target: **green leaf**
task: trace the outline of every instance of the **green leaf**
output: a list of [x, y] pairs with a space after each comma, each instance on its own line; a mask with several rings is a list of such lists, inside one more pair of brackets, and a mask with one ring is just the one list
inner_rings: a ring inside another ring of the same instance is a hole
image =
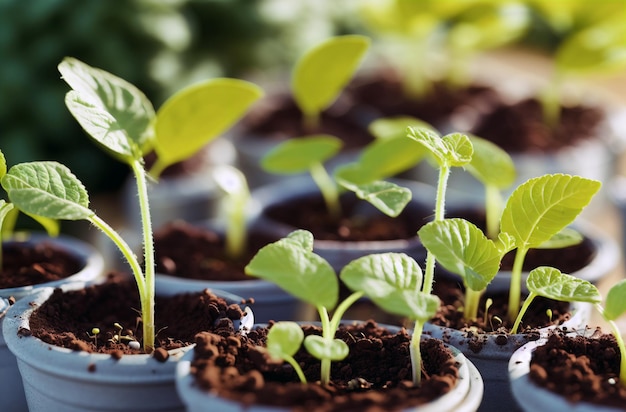
[[170, 165], [188, 158], [215, 138], [224, 132], [243, 116], [250, 106], [263, 95], [263, 91], [257, 86], [247, 81], [225, 78], [218, 78], [209, 80], [186, 88], [175, 94], [166, 101], [157, 112], [154, 126], [155, 132], [155, 139], [154, 148], [156, 152], [161, 170]]
[[330, 264], [311, 250], [312, 243], [312, 236], [306, 236], [304, 231], [297, 231], [288, 237], [261, 248], [245, 268], [246, 274], [272, 282], [299, 299], [316, 306], [321, 306], [331, 309], [336, 305], [339, 291], [337, 276]]
[[626, 310], [626, 280], [622, 280], [611, 287], [607, 293], [603, 315], [607, 320], [615, 320], [623, 314]]
[[554, 300], [572, 302], [576, 301], [580, 302], [599, 303], [602, 299], [598, 290], [594, 285], [587, 281], [562, 273], [557, 269], [550, 267], [543, 266], [532, 270], [529, 274], [526, 283], [529, 291], [538, 295]]
[[407, 133], [407, 127], [418, 128], [424, 128], [429, 129], [436, 133], [435, 128], [426, 122], [410, 116], [396, 116], [394, 117], [379, 118], [370, 123], [367, 130], [378, 140], [383, 140], [399, 138], [405, 138]]
[[309, 353], [318, 359], [327, 359], [333, 361], [339, 361], [345, 359], [349, 353], [349, 347], [345, 342], [339, 339], [326, 339], [321, 336], [315, 335], [309, 335], [304, 340], [304, 345]]
[[271, 357], [278, 360], [283, 360], [287, 357], [293, 356], [299, 349], [304, 339], [304, 333], [301, 328], [297, 323], [289, 321], [283, 321], [275, 323], [268, 331], [266, 347]]
[[[81, 125], [96, 141], [123, 158], [131, 154], [134, 159], [150, 147], [152, 137], [151, 130], [151, 124], [155, 115], [154, 109], [151, 103], [141, 91], [131, 84], [122, 79], [107, 72], [90, 66], [74, 58], [66, 58], [57, 66], [63, 78], [74, 91], [66, 97], [66, 104]], [[108, 127], [108, 132], [116, 134], [123, 133], [129, 141], [122, 145], [127, 147], [137, 148], [137, 153], [134, 148], [130, 154], [116, 151], [122, 143], [112, 138], [107, 137], [104, 127]], [[113, 140], [115, 144], [111, 147], [106, 144]]]
[[583, 235], [579, 232], [571, 228], [565, 228], [562, 230], [547, 241], [541, 244], [536, 248], [541, 249], [559, 249], [580, 244], [583, 240]]
[[466, 170], [472, 174], [477, 179], [484, 184], [493, 186], [501, 189], [505, 189], [509, 187], [515, 182], [516, 174], [515, 167], [512, 159], [508, 153], [490, 141], [474, 136], [470, 137], [473, 148], [473, 154], [470, 163], [466, 166]]
[[339, 184], [352, 191], [356, 194], [358, 198], [365, 200], [373, 205], [382, 212], [391, 217], [397, 217], [403, 211], [405, 207], [410, 201], [412, 197], [412, 193], [409, 189], [390, 182], [382, 181], [376, 181], [368, 184], [356, 185], [346, 181], [339, 179]]
[[588, 74], [612, 72], [626, 68], [626, 29], [623, 22], [623, 12], [621, 17], [608, 20], [577, 32], [566, 39], [557, 51], [555, 62], [558, 72], [572, 74]]
[[549, 240], [572, 222], [589, 203], [601, 186], [599, 181], [575, 176], [560, 174], [552, 174], [531, 179], [519, 186], [509, 198], [502, 215], [501, 222], [501, 231], [514, 236], [517, 248], [531, 248], [536, 247]]
[[1, 229], [5, 218], [10, 211], [14, 209], [14, 205], [10, 203], [7, 203], [4, 199], [0, 199], [0, 227]]
[[366, 37], [358, 35], [346, 35], [333, 37], [313, 48], [300, 58], [295, 67], [292, 76], [291, 85], [294, 97], [302, 112], [308, 116], [316, 116], [333, 103], [343, 88], [353, 76], [369, 46], [370, 40]]
[[498, 234], [497, 242], [494, 243], [502, 256], [515, 248], [515, 238], [507, 233], [502, 232]]
[[441, 137], [435, 132], [427, 128], [416, 128], [408, 127], [408, 137], [415, 140], [427, 149], [439, 166], [458, 167], [464, 166], [471, 161], [473, 152], [472, 144], [470, 140], [466, 135], [455, 133]]
[[340, 150], [343, 144], [341, 140], [333, 136], [325, 135], [310, 136], [290, 139], [276, 146], [265, 155], [261, 161], [262, 168], [268, 172], [280, 174], [291, 174], [303, 172], [310, 170], [313, 165], [323, 163], [337, 154]]
[[2, 151], [0, 151], [0, 179], [6, 174], [7, 170], [7, 166], [5, 157]]
[[89, 199], [86, 190], [82, 184], [71, 172], [67, 167], [56, 162], [32, 162], [14, 165], [2, 179], [1, 184], [7, 192], [10, 200], [17, 208], [30, 215], [36, 215], [58, 220], [78, 220], [87, 219], [95, 214], [89, 209]]
[[422, 280], [422, 270], [413, 258], [401, 253], [385, 253], [381, 254], [372, 254], [354, 260], [344, 267], [340, 275], [341, 280], [353, 291], [361, 291], [387, 312], [398, 315], [407, 317], [413, 320], [425, 321], [434, 316], [439, 306], [439, 299], [435, 296], [420, 292]]
[[428, 223], [419, 229], [418, 235], [425, 248], [433, 254], [441, 265], [448, 270], [462, 277], [466, 286], [474, 291], [481, 291], [488, 285], [498, 272], [502, 255], [500, 251], [493, 242], [484, 235], [482, 231], [473, 224], [463, 219], [456, 218]]

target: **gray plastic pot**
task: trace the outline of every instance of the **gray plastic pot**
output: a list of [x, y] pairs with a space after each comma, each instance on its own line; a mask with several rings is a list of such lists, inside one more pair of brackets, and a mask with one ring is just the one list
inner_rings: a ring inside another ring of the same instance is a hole
[[[376, 241], [339, 241], [314, 239], [314, 252], [325, 258], [338, 273], [346, 264], [355, 259], [372, 253], [403, 252], [420, 262], [426, 258], [426, 251], [416, 234], [415, 236], [407, 239], [403, 239]], [[280, 239], [298, 228], [269, 218], [264, 212], [267, 208], [313, 195], [321, 195], [318, 188], [310, 177], [295, 177], [284, 181], [259, 188], [252, 192], [252, 196], [259, 209], [257, 213], [258, 219], [256, 224], [274, 232]], [[413, 199], [405, 210], [413, 210], [416, 217], [423, 224], [427, 222], [425, 216], [430, 214], [434, 205], [435, 191], [433, 187], [415, 182], [396, 179], [392, 181], [410, 189], [413, 194]], [[381, 213], [364, 200], [360, 200], [359, 206], [365, 215], [373, 213]]]
[[[164, 362], [159, 362], [150, 355], [126, 355], [117, 360], [109, 355], [75, 351], [48, 344], [33, 336], [18, 335], [18, 330], [29, 329], [30, 314], [51, 295], [53, 290], [48, 288], [19, 301], [8, 310], [3, 327], [3, 333], [8, 347], [17, 359], [30, 412], [60, 412], [117, 411], [135, 412], [140, 411], [181, 412], [185, 410], [175, 390], [175, 371], [177, 363], [192, 346], [170, 351], [170, 357]], [[234, 303], [240, 303], [241, 297], [215, 291], [216, 295], [221, 296]], [[166, 296], [176, 294], [171, 291], [160, 291], [159, 295]]]
[[[508, 411], [513, 411], [514, 400], [509, 386], [508, 371], [509, 360], [514, 352], [520, 347], [530, 341], [529, 336], [522, 334], [511, 335], [467, 332], [426, 323], [424, 329], [424, 333], [443, 340], [447, 343], [459, 349], [478, 369], [482, 375], [485, 387], [485, 396], [479, 410], [484, 411], [491, 411], [500, 410], [506, 404]], [[589, 324], [592, 306], [587, 303], [572, 303], [572, 317], [561, 326], [572, 329], [580, 329]], [[480, 342], [480, 349], [474, 349], [468, 344], [470, 340]], [[546, 335], [554, 326], [540, 330], [540, 335]]]
[[558, 394], [537, 385], [529, 379], [530, 365], [533, 351], [539, 346], [545, 343], [545, 338], [540, 340], [527, 343], [513, 353], [509, 362], [508, 367], [511, 390], [518, 406], [525, 412], [546, 411], [596, 412], [614, 412], [623, 411], [623, 409], [603, 405], [599, 405], [586, 402], [573, 403]]
[[[7, 298], [22, 299], [32, 295], [43, 289], [61, 287], [66, 290], [82, 288], [87, 283], [97, 281], [104, 271], [104, 260], [101, 254], [89, 244], [69, 236], [63, 235], [53, 238], [43, 234], [31, 234], [23, 241], [26, 246], [45, 241], [50, 242], [65, 249], [74, 254], [78, 260], [83, 263], [82, 269], [78, 272], [61, 280], [34, 285], [19, 287], [0, 289], [0, 308], [8, 303]], [[15, 356], [11, 353], [4, 338], [0, 332], [0, 392], [1, 406], [3, 410], [19, 412], [27, 410], [26, 402]], [[0, 331], [5, 320], [5, 316], [2, 309], [0, 309]]]
[[[484, 388], [481, 376], [475, 366], [456, 348], [450, 347], [459, 365], [459, 377], [455, 386], [450, 392], [431, 402], [414, 408], [407, 409], [403, 411], [438, 412], [469, 412], [476, 411], [482, 400]], [[247, 405], [220, 397], [200, 389], [194, 384], [194, 378], [190, 373], [190, 365], [194, 355], [193, 351], [188, 351], [178, 364], [176, 372], [176, 386], [179, 394], [186, 406], [188, 412], [211, 412], [215, 411], [226, 412], [279, 412], [289, 410], [279, 407], [260, 405]], [[385, 326], [392, 330], [398, 330], [399, 328], [392, 326]]]

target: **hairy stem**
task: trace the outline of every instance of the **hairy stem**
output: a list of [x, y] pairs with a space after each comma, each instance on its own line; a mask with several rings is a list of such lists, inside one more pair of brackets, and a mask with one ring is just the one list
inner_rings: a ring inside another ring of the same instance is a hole
[[412, 334], [410, 345], [410, 354], [412, 370], [412, 374], [413, 382], [416, 386], [420, 386], [421, 382], [421, 367], [422, 363], [420, 343], [422, 333], [423, 329], [423, 325], [421, 321], [416, 321], [415, 323], [413, 335]]

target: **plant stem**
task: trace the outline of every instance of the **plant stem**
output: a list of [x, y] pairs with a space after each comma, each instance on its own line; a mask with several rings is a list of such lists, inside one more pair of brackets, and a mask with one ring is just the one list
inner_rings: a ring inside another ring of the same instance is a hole
[[417, 386], [421, 386], [421, 367], [422, 363], [421, 354], [420, 342], [423, 329], [423, 325], [420, 321], [416, 321], [415, 323], [413, 335], [412, 334], [410, 345], [410, 354], [412, 369], [412, 373], [413, 383]]
[[465, 298], [464, 319], [476, 319], [478, 315], [478, 309], [481, 295], [483, 291], [476, 291], [469, 288], [466, 288], [465, 294]]
[[284, 360], [290, 364], [298, 376], [302, 384], [303, 383], [307, 383], [307, 380], [300, 366], [295, 359], [291, 356], [284, 356]]
[[540, 95], [540, 100], [542, 107], [543, 118], [546, 125], [551, 129], [555, 129], [560, 121], [561, 110], [560, 105], [560, 91], [561, 81], [558, 75], [556, 74], [552, 76], [552, 80]]
[[[322, 325], [322, 334], [324, 339], [333, 339], [334, 335], [334, 331], [331, 331], [330, 326], [329, 316], [327, 311], [325, 307], [317, 307]], [[325, 386], [329, 384], [330, 379], [331, 359], [325, 358], [321, 360], [321, 367], [320, 378], [321, 384]]]
[[364, 292], [354, 292], [349, 296], [336, 308], [330, 321], [329, 328], [332, 331], [336, 331], [343, 316], [347, 309], [355, 302], [359, 299], [364, 296]]
[[486, 233], [488, 238], [492, 240], [498, 238], [500, 217], [502, 212], [502, 196], [498, 188], [492, 185], [486, 185], [485, 189], [486, 205]]
[[599, 304], [594, 305], [602, 316], [608, 323], [611, 329], [611, 331], [616, 340], [620, 354], [619, 382], [622, 387], [626, 387], [626, 346], [622, 337], [619, 329], [617, 325], [613, 319], [608, 319], [605, 315], [604, 308]]
[[528, 308], [534, 299], [537, 295], [535, 293], [531, 292], [527, 298], [525, 299], [524, 303], [517, 316], [511, 330], [511, 334], [515, 334], [517, 333], [523, 317]]
[[341, 216], [341, 207], [339, 199], [339, 192], [335, 183], [321, 163], [316, 163], [311, 167], [310, 172], [311, 176], [319, 188], [323, 197], [329, 213], [333, 219], [338, 221]]
[[320, 112], [315, 111], [317, 112], [313, 112], [303, 113], [303, 122], [304, 130], [311, 133], [318, 129], [320, 122]]
[[155, 162], [150, 169], [148, 174], [154, 179], [158, 179], [168, 165], [163, 162], [157, 157], [156, 161]]
[[227, 211], [228, 219], [228, 223], [226, 229], [225, 246], [227, 255], [233, 260], [242, 256], [246, 249], [247, 232], [246, 227], [245, 205], [247, 204], [247, 199], [238, 199], [232, 199], [229, 205], [229, 210]]
[[511, 278], [509, 292], [509, 297], [508, 318], [511, 322], [515, 321], [519, 312], [521, 296], [521, 278], [524, 260], [528, 250], [526, 247], [522, 248], [521, 247], [517, 249], [513, 266], [511, 273]]
[[144, 283], [145, 291], [145, 296], [142, 303], [143, 345], [145, 353], [150, 353], [154, 350], [155, 334], [154, 314], [155, 280], [154, 247], [152, 233], [152, 228], [146, 179], [146, 174], [141, 161], [133, 161], [131, 165], [136, 180], [139, 204], [142, 224], [144, 252], [145, 272]]
[[[435, 216], [434, 221], [440, 221], [444, 219], [445, 215], [445, 199], [447, 183], [450, 171], [450, 167], [446, 165], [442, 165], [439, 170], [439, 175], [435, 208]], [[435, 257], [432, 253], [427, 252], [426, 265], [423, 283], [422, 286], [422, 292], [429, 294], [432, 292], [432, 288], [434, 281]]]

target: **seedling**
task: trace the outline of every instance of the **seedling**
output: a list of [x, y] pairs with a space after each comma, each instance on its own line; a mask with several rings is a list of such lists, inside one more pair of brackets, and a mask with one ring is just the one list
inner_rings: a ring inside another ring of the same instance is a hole
[[297, 323], [288, 321], [283, 321], [273, 324], [269, 331], [266, 340], [266, 349], [270, 356], [274, 360], [285, 361], [291, 365], [302, 383], [306, 383], [307, 381], [302, 369], [293, 356], [297, 353], [304, 339], [304, 333], [301, 327]]
[[333, 179], [324, 167], [324, 162], [338, 154], [342, 144], [341, 140], [335, 137], [327, 135], [312, 136], [290, 139], [276, 146], [265, 155], [261, 162], [261, 166], [266, 170], [273, 173], [286, 174], [302, 173], [308, 171], [320, 190], [325, 201], [329, 214], [337, 221], [341, 216], [340, 193], [338, 185], [353, 192], [360, 198], [368, 201], [384, 213], [393, 217], [399, 215], [411, 198], [411, 191], [390, 182], [379, 180], [379, 175], [374, 171], [379, 170], [394, 160], [389, 156], [385, 159], [377, 159], [373, 156], [362, 158], [358, 166], [359, 170], [369, 170], [368, 166], [372, 165], [371, 170], [364, 175], [352, 172], [348, 173], [342, 168], [336, 173]]
[[[342, 360], [348, 355], [349, 349], [346, 343], [333, 337], [346, 310], [357, 300], [365, 295], [369, 296], [375, 303], [391, 313], [404, 315], [416, 321], [418, 326], [434, 315], [439, 305], [439, 300], [434, 296], [420, 292], [422, 273], [417, 263], [405, 254], [391, 253], [366, 256], [353, 261], [343, 268], [340, 275], [341, 280], [355, 292], [337, 306], [339, 284], [336, 274], [328, 262], [313, 252], [313, 236], [309, 231], [297, 230], [286, 237], [261, 249], [246, 268], [246, 273], [273, 282], [289, 293], [316, 307], [320, 317], [322, 326], [322, 336], [312, 335], [306, 337], [303, 342], [306, 350], [321, 361], [321, 382], [325, 385], [329, 384], [331, 361]], [[421, 327], [415, 329], [411, 344], [411, 357], [413, 365], [413, 376], [416, 384], [420, 383], [421, 361], [419, 350]], [[333, 315], [329, 318], [329, 311], [334, 309]]]
[[87, 220], [104, 232], [118, 247], [129, 264], [140, 294], [143, 333], [143, 350], [148, 353], [153, 352], [155, 335], [154, 322], [154, 253], [146, 174], [142, 158], [153, 148], [158, 157], [152, 172], [156, 178], [164, 168], [191, 155], [233, 124], [261, 94], [259, 88], [247, 82], [231, 79], [214, 79], [186, 88], [166, 101], [156, 114], [151, 103], [141, 91], [131, 84], [107, 72], [89, 66], [75, 59], [67, 58], [59, 65], [59, 70], [72, 89], [66, 96], [66, 104], [71, 113], [100, 148], [131, 167], [137, 184], [139, 206], [141, 215], [145, 274], [132, 250], [120, 235], [89, 208], [89, 199], [86, 189], [67, 167], [55, 162], [37, 162], [15, 165], [2, 179], [2, 184], [14, 204], [25, 212], [60, 220]]
[[313, 131], [318, 127], [321, 113], [333, 103], [354, 74], [369, 46], [370, 40], [366, 37], [359, 35], [346, 35], [333, 37], [314, 47], [298, 60], [293, 70], [291, 82], [292, 93], [297, 104], [302, 112], [305, 130]]
[[101, 332], [99, 328], [95, 327], [93, 329], [92, 327], [91, 333], [87, 332], [87, 335], [89, 338], [94, 340], [94, 346], [98, 347], [97, 346], [98, 342], [98, 336], [100, 333]]

